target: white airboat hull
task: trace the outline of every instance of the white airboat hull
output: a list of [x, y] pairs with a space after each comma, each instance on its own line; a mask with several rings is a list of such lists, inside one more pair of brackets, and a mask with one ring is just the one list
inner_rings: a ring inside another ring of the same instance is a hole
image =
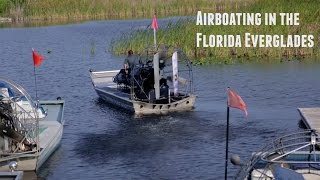
[[96, 92], [100, 98], [109, 103], [133, 112], [138, 115], [159, 114], [165, 114], [170, 112], [174, 112], [189, 111], [193, 110], [196, 98], [196, 96], [191, 94], [180, 100], [170, 103], [162, 104], [158, 104], [160, 103], [155, 104], [147, 102], [132, 100], [129, 94], [121, 92], [117, 90], [117, 84], [113, 82], [113, 78], [120, 70], [115, 70], [113, 71], [108, 71], [90, 72], [90, 76], [94, 87]]
[[243, 164], [237, 164], [242, 166], [236, 175], [235, 179], [243, 180], [245, 179], [256, 180], [287, 179], [302, 180], [300, 179], [309, 180], [316, 180], [320, 179], [320, 170], [319, 166], [320, 162], [320, 153], [319, 151], [320, 139], [317, 131], [311, 129], [307, 129], [307, 130], [283, 136], [279, 138], [273, 140], [268, 143], [264, 148], [259, 151], [254, 153], [249, 161]]
[[165, 114], [171, 112], [191, 111], [194, 107], [196, 96], [192, 95], [190, 95], [190, 96], [179, 101], [173, 102], [175, 103], [163, 104], [156, 104], [148, 103], [137, 101], [133, 101], [133, 105], [135, 113], [138, 114]]
[[64, 120], [63, 122], [64, 105], [64, 101], [60, 100], [54, 101], [40, 101], [41, 105], [48, 114], [45, 118], [39, 121], [39, 128], [40, 126], [39, 134], [40, 152], [38, 153], [22, 154], [18, 154], [10, 156], [0, 158], [0, 171], [10, 171], [8, 164], [12, 161], [16, 161], [18, 164], [17, 171], [37, 171], [59, 146], [60, 144], [63, 132], [63, 128]]

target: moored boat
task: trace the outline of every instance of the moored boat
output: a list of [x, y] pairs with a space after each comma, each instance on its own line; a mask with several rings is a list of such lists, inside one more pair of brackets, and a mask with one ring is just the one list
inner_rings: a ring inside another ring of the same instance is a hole
[[240, 170], [236, 175], [235, 179], [262, 180], [283, 179], [306, 180], [311, 180], [320, 179], [320, 150], [319, 152], [320, 139], [317, 132], [309, 129], [305, 131], [291, 134], [281, 137], [275, 140], [268, 144], [261, 150], [253, 154], [250, 160], [245, 164], [240, 163], [239, 159], [235, 158], [232, 159], [233, 163], [237, 164], [242, 166]]
[[[163, 46], [155, 51], [154, 48], [147, 48], [145, 52], [139, 57], [140, 61], [131, 68], [129, 73], [126, 73], [124, 69], [107, 71], [96, 71], [90, 70], [90, 75], [93, 86], [100, 98], [107, 102], [112, 104], [134, 112], [137, 114], [165, 114], [169, 112], [189, 111], [193, 109], [196, 98], [193, 87], [192, 63], [181, 50], [167, 46]], [[178, 67], [178, 62], [180, 63]]]
[[0, 171], [9, 171], [9, 167], [8, 164], [13, 161], [17, 161], [17, 171], [37, 171], [41, 166], [55, 150], [59, 146], [62, 137], [64, 120], [63, 121], [64, 105], [64, 101], [59, 98], [57, 100], [49, 101], [40, 101], [34, 102], [24, 88], [8, 79], [0, 78], [0, 147]]

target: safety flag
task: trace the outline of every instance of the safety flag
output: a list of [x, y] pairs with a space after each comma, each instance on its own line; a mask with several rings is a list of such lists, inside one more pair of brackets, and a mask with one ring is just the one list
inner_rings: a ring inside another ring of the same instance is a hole
[[232, 91], [229, 87], [228, 89], [228, 107], [236, 108], [241, 110], [245, 113], [246, 117], [248, 114], [246, 105], [242, 98], [233, 90]]
[[151, 26], [151, 28], [155, 30], [155, 31], [158, 30], [158, 25], [156, 17], [156, 15], [154, 15], [153, 18]]
[[40, 66], [44, 58], [43, 56], [37, 54], [37, 52], [33, 49], [32, 48], [32, 52], [33, 58], [34, 66]]

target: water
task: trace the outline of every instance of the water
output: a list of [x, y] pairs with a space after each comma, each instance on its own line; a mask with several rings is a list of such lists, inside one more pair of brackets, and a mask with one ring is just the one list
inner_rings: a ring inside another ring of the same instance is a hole
[[[196, 90], [198, 97], [195, 111], [165, 116], [151, 116], [136, 119], [134, 115], [114, 107], [105, 104], [99, 100], [92, 87], [88, 72], [90, 68], [97, 70], [108, 70], [120, 68], [124, 57], [118, 57], [107, 51], [111, 42], [114, 38], [138, 28], [144, 27], [149, 24], [151, 20], [136, 20], [132, 21], [100, 21], [60, 26], [25, 28], [8, 28], [0, 29], [0, 76], [8, 78], [24, 86], [27, 91], [34, 97], [35, 93], [31, 47], [46, 57], [42, 65], [36, 69], [38, 86], [38, 96], [44, 100], [54, 99], [60, 95], [66, 102], [65, 117], [66, 122], [61, 146], [50, 158], [33, 178], [46, 179], [223, 179], [224, 173], [226, 114], [226, 87], [231, 86], [241, 95], [247, 104], [249, 115], [245, 120], [242, 111], [231, 109], [230, 130], [230, 154], [239, 154], [243, 159], [247, 159], [253, 151], [257, 150], [272, 138], [288, 133], [300, 130], [298, 123], [299, 117], [296, 107], [312, 107], [320, 105], [319, 89], [320, 64], [311, 61], [305, 62], [293, 61], [273, 64], [253, 63], [226, 65], [198, 66], [194, 67], [194, 77]], [[229, 177], [233, 177], [238, 169], [230, 164]], [[160, 26], [171, 19], [159, 21]]]

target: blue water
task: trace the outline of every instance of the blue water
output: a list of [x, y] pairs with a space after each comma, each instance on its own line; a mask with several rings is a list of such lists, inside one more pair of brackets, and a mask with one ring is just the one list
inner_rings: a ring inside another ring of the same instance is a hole
[[[241, 111], [232, 108], [230, 118], [230, 154], [239, 154], [244, 160], [274, 137], [299, 130], [299, 116], [296, 109], [300, 107], [309, 107], [320, 106], [320, 64], [310, 60], [294, 61], [287, 61], [272, 64], [264, 63], [250, 63], [227, 65], [195, 66], [194, 71], [195, 86], [198, 97], [195, 110], [191, 112], [161, 116], [151, 116], [136, 119], [134, 115], [100, 101], [92, 87], [88, 72], [90, 68], [97, 70], [110, 70], [120, 68], [124, 57], [116, 56], [109, 52], [110, 44], [115, 38], [139, 28], [145, 28], [151, 20], [131, 20], [129, 21], [100, 21], [58, 26], [26, 28], [6, 28], [0, 29], [0, 76], [8, 78], [22, 85], [34, 98], [35, 92], [31, 47], [46, 57], [42, 65], [36, 69], [38, 86], [38, 96], [44, 100], [54, 99], [60, 95], [66, 102], [64, 135], [60, 147], [43, 166], [34, 178], [45, 179], [223, 179], [224, 173], [226, 114], [226, 87], [230, 86], [237, 90], [247, 104], [249, 115], [246, 119]], [[239, 168], [229, 164], [229, 177], [233, 177]], [[159, 26], [163, 25], [172, 19], [159, 20]], [[93, 48], [95, 53], [90, 53]]]

